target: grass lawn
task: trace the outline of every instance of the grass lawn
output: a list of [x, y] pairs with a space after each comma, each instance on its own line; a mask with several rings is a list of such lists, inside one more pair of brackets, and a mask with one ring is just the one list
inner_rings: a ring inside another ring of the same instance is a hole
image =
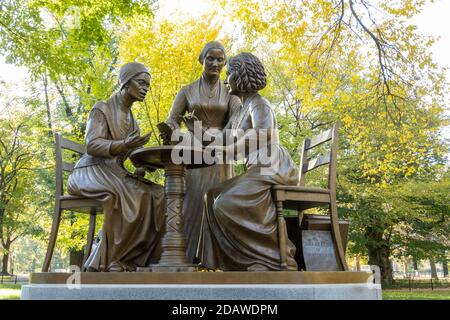
[[402, 290], [383, 290], [382, 292], [383, 296], [383, 300], [450, 300], [450, 289], [424, 290], [417, 289], [410, 291], [407, 288]]
[[0, 284], [0, 300], [16, 300], [20, 299], [21, 288], [22, 284]]

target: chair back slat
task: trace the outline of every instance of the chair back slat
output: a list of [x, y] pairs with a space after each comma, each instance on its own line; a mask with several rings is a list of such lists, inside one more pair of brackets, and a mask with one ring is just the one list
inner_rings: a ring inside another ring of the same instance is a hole
[[64, 162], [62, 164], [62, 170], [66, 171], [67, 172], [72, 172], [74, 168], [75, 164]]
[[314, 137], [310, 139], [308, 139], [308, 143], [306, 143], [305, 148], [307, 150], [311, 149], [330, 140], [331, 140], [333, 132], [333, 128], [330, 129], [322, 132]]
[[60, 133], [55, 133], [55, 193], [56, 199], [60, 199], [58, 198], [63, 195], [63, 165], [62, 154], [61, 143], [62, 137]]
[[61, 148], [64, 149], [70, 150], [79, 154], [84, 154], [86, 151], [86, 149], [84, 145], [68, 139], [61, 137]]
[[328, 184], [331, 191], [332, 189], [335, 194], [336, 190], [337, 170], [337, 160], [338, 142], [338, 138], [339, 124], [338, 123], [333, 126], [332, 135], [331, 154], [331, 158], [329, 170]]
[[[303, 143], [300, 153], [299, 179], [298, 186], [305, 186], [306, 173], [324, 165], [328, 164], [328, 188], [335, 188], [336, 180], [336, 165], [338, 134], [338, 124], [336, 124], [330, 129], [322, 132], [312, 138], [306, 138]], [[313, 152], [311, 149], [331, 140], [329, 152], [318, 156], [312, 159], [308, 159], [308, 151]]]
[[308, 161], [304, 166], [303, 168], [303, 172], [307, 172], [315, 169], [323, 165], [328, 164], [330, 163], [331, 157], [331, 152], [328, 153], [324, 155], [321, 155], [313, 159], [309, 160]]
[[298, 185], [300, 186], [304, 186], [305, 184], [305, 172], [303, 169], [304, 166], [308, 163], [306, 145], [310, 143], [310, 139], [305, 139], [300, 150], [300, 157], [299, 172], [299, 176]]
[[78, 143], [62, 137], [61, 133], [55, 133], [55, 152], [56, 168], [55, 172], [56, 182], [55, 194], [57, 198], [61, 197], [64, 193], [64, 182], [63, 171], [72, 172], [74, 168], [75, 164], [70, 163], [63, 161], [63, 154], [62, 150], [69, 150], [79, 155], [84, 154], [86, 149], [84, 145]]

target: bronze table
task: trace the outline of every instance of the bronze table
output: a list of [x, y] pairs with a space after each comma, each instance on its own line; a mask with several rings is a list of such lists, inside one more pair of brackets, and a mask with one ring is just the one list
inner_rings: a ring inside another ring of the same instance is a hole
[[[165, 180], [164, 187], [166, 199], [166, 229], [162, 239], [162, 253], [158, 264], [149, 266], [152, 272], [176, 272], [197, 271], [197, 265], [190, 263], [186, 255], [186, 241], [183, 229], [183, 220], [182, 211], [185, 192], [185, 175], [186, 169], [198, 168], [210, 165], [203, 162], [203, 148], [193, 147], [183, 147], [167, 145], [168, 146], [151, 147], [143, 148], [136, 150], [130, 155], [130, 159], [136, 167], [148, 167], [164, 169], [165, 173]], [[183, 159], [189, 159], [188, 163], [174, 163], [172, 156], [172, 152], [183, 155]], [[146, 271], [144, 267], [140, 271]]]

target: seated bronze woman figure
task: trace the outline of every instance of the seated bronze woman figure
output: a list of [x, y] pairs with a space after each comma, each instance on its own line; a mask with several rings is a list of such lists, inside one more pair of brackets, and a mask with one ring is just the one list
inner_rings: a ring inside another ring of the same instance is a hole
[[164, 224], [164, 192], [162, 186], [131, 176], [125, 169], [123, 164], [130, 152], [148, 142], [150, 135], [140, 136], [138, 125], [131, 111], [132, 104], [136, 101], [143, 101], [149, 88], [150, 76], [149, 71], [143, 64], [132, 62], [123, 66], [120, 71], [119, 78], [121, 85], [121, 90], [104, 102], [97, 102], [92, 109], [89, 116], [86, 132], [86, 139], [87, 153], [82, 156], [68, 180], [68, 190], [71, 195], [77, 195], [96, 199], [101, 201], [105, 218], [100, 242], [90, 255], [86, 266], [89, 271], [131, 271], [138, 267], [147, 267], [150, 262], [157, 261], [157, 257], [161, 230]]
[[[257, 140], [263, 132], [267, 139], [253, 150], [246, 150], [244, 154], [246, 166], [245, 173], [224, 182], [216, 188], [209, 191], [206, 198], [201, 237], [198, 248], [197, 254], [204, 267], [212, 269], [250, 271], [281, 270], [276, 217], [276, 209], [271, 196], [271, 187], [277, 184], [296, 185], [298, 180], [298, 172], [287, 150], [280, 145], [276, 131], [276, 120], [270, 102], [257, 92], [266, 86], [266, 75], [262, 64], [257, 57], [249, 53], [242, 53], [229, 60], [227, 67], [227, 81], [230, 93], [241, 98], [243, 105], [231, 124], [233, 129], [242, 129], [246, 134], [253, 130]], [[287, 251], [288, 270], [298, 270], [294, 258], [295, 246], [288, 240]], [[236, 142], [238, 151], [241, 145], [248, 145], [248, 139], [242, 137]], [[269, 166], [259, 160], [269, 152]], [[225, 147], [225, 152], [231, 153], [234, 149], [233, 145]]]

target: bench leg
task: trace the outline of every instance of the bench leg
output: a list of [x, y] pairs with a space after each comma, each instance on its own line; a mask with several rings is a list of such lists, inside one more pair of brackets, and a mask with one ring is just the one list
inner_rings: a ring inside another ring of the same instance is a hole
[[96, 211], [95, 208], [91, 208], [90, 213], [89, 226], [87, 239], [87, 243], [85, 251], [85, 255], [83, 261], [82, 267], [81, 270], [86, 272], [85, 263], [89, 256], [91, 252], [95, 234], [96, 215]]
[[51, 232], [50, 236], [47, 250], [42, 271], [43, 272], [48, 272], [49, 270], [50, 265], [54, 249], [56, 242], [58, 232], [61, 218], [61, 210], [58, 202], [55, 206], [53, 217]]
[[348, 268], [347, 267], [344, 249], [343, 247], [342, 240], [339, 227], [339, 223], [337, 211], [336, 199], [332, 196], [330, 206], [330, 210], [331, 226], [333, 239], [336, 249], [338, 261], [338, 265], [341, 270], [345, 272]]
[[286, 224], [283, 213], [283, 205], [282, 201], [276, 201], [277, 222], [278, 228], [278, 235], [280, 254], [280, 260], [281, 270], [287, 270], [287, 255], [286, 232]]

